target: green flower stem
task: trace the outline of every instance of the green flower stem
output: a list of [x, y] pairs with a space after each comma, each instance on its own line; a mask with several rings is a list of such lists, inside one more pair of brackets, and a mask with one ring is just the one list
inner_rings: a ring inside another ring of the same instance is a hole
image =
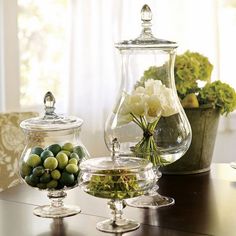
[[144, 130], [145, 126], [142, 121], [138, 121], [140, 120], [132, 113], [130, 113], [133, 118], [133, 122], [137, 124], [142, 130], [143, 128]]
[[163, 165], [168, 163], [167, 161], [162, 158], [161, 157], [158, 153], [158, 147], [156, 143], [155, 142], [153, 135], [154, 133], [160, 117], [158, 118], [153, 122], [147, 122], [147, 121], [144, 116], [140, 116], [138, 117], [136, 116], [132, 113], [130, 113], [133, 118], [133, 122], [137, 124], [143, 131], [143, 136], [142, 138], [132, 149], [136, 156], [139, 156], [146, 159], [150, 160], [153, 164], [154, 166], [158, 166]]
[[148, 123], [146, 119], [145, 118], [145, 117], [140, 116], [140, 120], [143, 125], [143, 127], [147, 127]]

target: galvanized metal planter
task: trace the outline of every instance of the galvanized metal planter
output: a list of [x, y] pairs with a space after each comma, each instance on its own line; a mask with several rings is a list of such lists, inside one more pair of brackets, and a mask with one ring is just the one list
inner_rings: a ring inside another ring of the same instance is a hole
[[185, 155], [175, 162], [167, 166], [161, 168], [162, 173], [167, 174], [193, 174], [205, 172], [210, 170], [210, 166], [212, 159], [212, 155], [214, 150], [214, 146], [217, 132], [220, 114], [219, 109], [207, 108], [191, 108], [187, 109], [184, 109], [191, 125], [192, 131], [192, 142], [188, 150]]

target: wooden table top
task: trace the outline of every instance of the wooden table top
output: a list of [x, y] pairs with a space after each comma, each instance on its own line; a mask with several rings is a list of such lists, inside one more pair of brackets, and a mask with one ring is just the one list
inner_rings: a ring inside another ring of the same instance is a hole
[[[195, 236], [203, 235], [236, 236], [236, 170], [232, 169], [228, 164], [213, 164], [210, 172], [202, 174], [190, 175], [163, 175], [159, 182], [160, 187], [159, 192], [164, 195], [174, 197], [176, 202], [173, 206], [156, 209], [139, 209], [128, 207], [124, 208], [124, 216], [138, 221], [142, 224], [139, 229], [135, 231], [124, 233], [125, 236], [147, 236], [151, 235], [160, 236]], [[0, 193], [0, 236], [45, 236], [50, 235], [77, 236], [115, 235], [96, 230], [96, 223], [106, 218], [109, 218], [109, 210], [106, 205], [107, 200], [93, 197], [83, 192], [78, 188], [68, 191], [68, 195], [65, 200], [65, 203], [79, 205], [82, 211], [80, 214], [62, 219], [51, 219], [41, 218], [33, 215], [33, 210], [36, 205], [44, 205], [49, 203], [47, 196], [45, 191], [39, 191], [23, 184], [12, 188]]]

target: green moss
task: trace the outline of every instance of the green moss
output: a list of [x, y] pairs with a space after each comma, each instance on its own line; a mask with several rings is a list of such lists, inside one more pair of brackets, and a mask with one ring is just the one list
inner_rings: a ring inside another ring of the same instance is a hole
[[139, 185], [136, 175], [130, 173], [125, 170], [111, 170], [107, 171], [101, 171], [93, 175], [90, 180], [87, 187], [88, 189], [88, 193], [94, 196], [103, 198], [116, 199], [122, 199], [134, 197], [139, 196], [143, 194], [143, 192], [140, 186]]

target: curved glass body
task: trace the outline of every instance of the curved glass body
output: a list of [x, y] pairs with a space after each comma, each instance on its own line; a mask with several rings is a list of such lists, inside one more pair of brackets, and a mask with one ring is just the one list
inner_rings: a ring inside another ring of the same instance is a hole
[[111, 210], [112, 218], [101, 222], [97, 222], [97, 228], [102, 231], [116, 233], [121, 233], [137, 229], [141, 225], [137, 222], [129, 219], [123, 218], [124, 199], [127, 199], [141, 196], [148, 193], [154, 186], [156, 181], [156, 177], [152, 168], [152, 164], [147, 160], [139, 158], [127, 157], [121, 157], [114, 155], [111, 157], [105, 157], [95, 158], [85, 161], [81, 164], [80, 179], [79, 183], [83, 191], [93, 196], [103, 198], [109, 199], [108, 205]]
[[[191, 128], [184, 111], [181, 105], [175, 88], [174, 73], [175, 48], [121, 48], [122, 64], [122, 80], [118, 98], [114, 108], [107, 120], [105, 127], [105, 141], [109, 150], [111, 150], [113, 140], [116, 139], [120, 142], [120, 155], [125, 156], [138, 156], [145, 152], [150, 153], [156, 152], [161, 158], [159, 162], [153, 163], [154, 165], [169, 164], [180, 158], [187, 150], [191, 142]], [[150, 135], [156, 144], [155, 148], [137, 149], [134, 151], [136, 146], [139, 145], [142, 139], [146, 139], [145, 146], [150, 140]], [[138, 125], [135, 119], [146, 122], [146, 126], [153, 124], [149, 130], [151, 134], [146, 134], [149, 128]], [[130, 116], [131, 111], [133, 114]]]
[[[146, 160], [138, 158], [120, 157], [115, 161], [108, 157], [98, 158], [91, 159], [86, 161], [81, 164], [80, 181], [80, 186], [85, 192], [89, 194], [97, 197], [110, 199], [117, 200], [121, 200], [135, 197], [140, 196], [145, 194], [154, 187], [156, 178], [151, 164]], [[142, 166], [141, 168], [140, 163]]]
[[[26, 140], [26, 145], [19, 160], [20, 175], [27, 184], [38, 189], [45, 189], [50, 191], [57, 190], [65, 190], [68, 188], [72, 188], [78, 185], [78, 181], [77, 181], [79, 170], [79, 164], [83, 159], [87, 159], [89, 155], [86, 149], [79, 139], [80, 128], [76, 128], [69, 130], [47, 131], [35, 131], [25, 130]], [[66, 177], [72, 181], [63, 180], [63, 171], [69, 175]], [[69, 170], [71, 168], [75, 170]]]

